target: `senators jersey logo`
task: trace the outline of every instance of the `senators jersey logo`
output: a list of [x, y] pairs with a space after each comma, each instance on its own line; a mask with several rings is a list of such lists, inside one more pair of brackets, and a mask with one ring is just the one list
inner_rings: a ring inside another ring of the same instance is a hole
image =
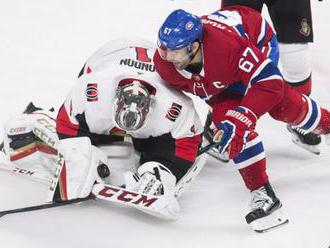
[[98, 90], [97, 83], [91, 83], [87, 84], [87, 86], [85, 94], [87, 98], [87, 101], [90, 102], [98, 101]]
[[171, 107], [169, 108], [165, 117], [171, 121], [174, 122], [179, 116], [181, 112], [182, 108], [182, 106], [176, 103], [172, 103]]

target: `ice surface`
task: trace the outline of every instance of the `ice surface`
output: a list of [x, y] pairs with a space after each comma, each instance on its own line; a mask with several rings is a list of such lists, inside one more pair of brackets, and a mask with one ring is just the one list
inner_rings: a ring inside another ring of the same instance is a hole
[[[208, 248], [218, 247], [231, 248], [324, 248], [330, 246], [330, 148], [323, 145], [320, 156], [309, 154], [292, 144], [284, 124], [276, 122], [266, 116], [259, 122], [258, 127], [263, 138], [268, 158], [268, 171], [272, 184], [283, 203], [286, 212], [290, 219], [290, 224], [284, 227], [265, 234], [255, 234], [246, 224], [244, 219], [249, 195], [233, 165], [223, 165], [210, 158], [205, 169], [188, 192], [181, 198], [182, 214], [180, 220], [173, 222], [162, 221], [133, 210], [98, 202], [87, 202], [82, 204], [22, 214], [11, 215], [0, 219], [0, 248], [37, 248], [96, 247], [127, 248], [132, 247], [155, 248], [171, 247]], [[124, 0], [118, 1], [100, 0], [96, 1], [86, 0], [43, 0], [11, 0], [1, 1], [0, 16], [0, 76], [1, 88], [0, 107], [0, 126], [10, 117], [22, 111], [27, 103], [32, 100], [38, 105], [58, 107], [63, 101], [86, 58], [95, 50], [110, 39], [130, 35], [136, 35], [155, 41], [158, 27], [166, 15], [175, 8], [184, 8], [198, 14], [208, 13], [219, 7], [221, 1], [183, 0], [172, 1], [166, 0]], [[313, 97], [325, 106], [330, 107], [330, 70], [329, 63], [330, 47], [330, 37], [328, 16], [330, 5], [328, 1], [319, 2], [312, 1], [314, 22], [315, 40], [312, 51], [313, 61]], [[38, 183], [0, 172], [0, 209], [36, 204], [43, 201], [46, 188]]]

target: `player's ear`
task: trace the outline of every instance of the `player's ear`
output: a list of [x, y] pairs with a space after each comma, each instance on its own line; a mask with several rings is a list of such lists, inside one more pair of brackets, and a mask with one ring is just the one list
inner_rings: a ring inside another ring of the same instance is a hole
[[194, 41], [196, 42], [193, 42], [192, 48], [192, 52], [193, 54], [197, 52], [200, 46], [200, 43], [198, 41]]

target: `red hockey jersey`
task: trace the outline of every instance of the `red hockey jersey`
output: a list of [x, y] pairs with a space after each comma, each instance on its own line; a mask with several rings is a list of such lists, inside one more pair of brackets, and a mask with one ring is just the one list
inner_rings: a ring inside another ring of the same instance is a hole
[[171, 85], [177, 88], [197, 95], [207, 100], [225, 92], [240, 94], [242, 97], [241, 105], [250, 109], [259, 117], [268, 111], [282, 99], [283, 95], [283, 83], [281, 73], [275, 64], [263, 53], [257, 48], [257, 44], [252, 43], [251, 40], [257, 43], [261, 41], [266, 42], [271, 37], [269, 32], [269, 38], [261, 38], [261, 34], [255, 30], [260, 30], [261, 24], [257, 27], [253, 28], [253, 22], [245, 25], [242, 29], [249, 30], [248, 36], [254, 35], [259, 37], [248, 37], [249, 39], [243, 38], [236, 30], [238, 25], [227, 25], [206, 16], [201, 18], [203, 25], [203, 34], [201, 47], [203, 55], [203, 68], [199, 74], [193, 74], [184, 70], [180, 71], [175, 68], [172, 64], [162, 59], [157, 51], [154, 57], [155, 68], [162, 78]]

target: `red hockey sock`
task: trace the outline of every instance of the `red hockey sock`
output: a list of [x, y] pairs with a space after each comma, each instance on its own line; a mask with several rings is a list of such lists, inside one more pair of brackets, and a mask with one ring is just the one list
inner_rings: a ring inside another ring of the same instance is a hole
[[330, 112], [327, 110], [323, 108], [321, 108], [321, 118], [319, 123], [315, 130], [313, 132], [317, 134], [329, 134], [330, 132]]
[[290, 85], [291, 88], [300, 93], [308, 96], [310, 95], [312, 87], [312, 83], [311, 74], [309, 77], [304, 80], [303, 80], [300, 82], [296, 82], [294, 83], [286, 81], [285, 82]]
[[239, 170], [240, 173], [242, 177], [247, 188], [252, 191], [257, 189], [264, 185], [268, 182], [268, 176], [266, 172], [266, 160], [265, 158], [247, 167], [240, 169]]

